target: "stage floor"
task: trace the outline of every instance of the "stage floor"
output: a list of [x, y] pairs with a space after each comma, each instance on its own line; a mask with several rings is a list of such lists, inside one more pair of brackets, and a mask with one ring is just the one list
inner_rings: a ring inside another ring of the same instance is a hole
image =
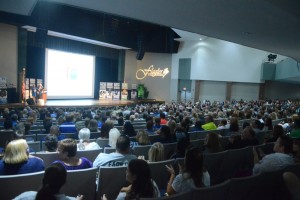
[[[133, 106], [137, 104], [142, 104], [147, 103], [154, 104], [158, 103], [159, 104], [166, 103], [163, 101], [158, 101], [154, 99], [133, 100], [100, 100], [88, 99], [74, 100], [70, 99], [68, 100], [47, 100], [45, 104], [43, 105], [35, 104], [37, 105], [29, 105], [31, 107], [41, 107], [39, 108], [48, 107], [97, 107], [124, 106]], [[14, 103], [10, 104], [4, 104], [0, 105], [0, 108], [24, 107], [28, 105], [28, 104], [20, 103]]]

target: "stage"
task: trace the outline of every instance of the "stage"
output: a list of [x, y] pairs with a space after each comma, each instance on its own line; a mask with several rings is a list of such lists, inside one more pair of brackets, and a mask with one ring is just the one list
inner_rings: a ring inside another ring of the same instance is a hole
[[158, 101], [154, 99], [150, 99], [132, 100], [98, 100], [90, 99], [72, 100], [68, 99], [70, 100], [47, 100], [45, 104], [43, 105], [35, 104], [37, 105], [30, 105], [22, 103], [4, 104], [0, 105], [0, 108], [6, 108], [18, 107], [18, 108], [27, 106], [40, 108], [47, 107], [102, 107], [123, 106], [134, 106], [137, 104], [162, 104], [166, 102], [162, 101]]

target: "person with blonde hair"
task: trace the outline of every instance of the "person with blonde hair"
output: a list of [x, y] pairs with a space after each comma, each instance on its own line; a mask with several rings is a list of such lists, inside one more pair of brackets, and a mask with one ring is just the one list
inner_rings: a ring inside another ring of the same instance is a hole
[[138, 131], [138, 132], [136, 136], [136, 138], [138, 145], [148, 145], [150, 144], [150, 140], [148, 134], [145, 130], [142, 130]]
[[27, 143], [26, 140], [22, 139], [17, 139], [19, 140], [14, 140], [8, 143], [7, 147], [6, 147], [3, 159], [0, 162], [0, 175], [8, 175], [23, 174], [36, 172], [43, 171], [45, 168], [43, 160], [39, 158], [29, 155], [29, 148]]
[[151, 162], [156, 162], [163, 161], [164, 159], [164, 147], [162, 143], [158, 142], [157, 142], [153, 144], [150, 148], [148, 152], [148, 161]]

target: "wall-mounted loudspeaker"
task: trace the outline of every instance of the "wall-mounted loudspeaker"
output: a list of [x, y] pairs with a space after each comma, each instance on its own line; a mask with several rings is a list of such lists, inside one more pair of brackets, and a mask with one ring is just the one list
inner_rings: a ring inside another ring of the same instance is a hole
[[144, 56], [145, 52], [144, 43], [144, 37], [143, 33], [139, 33], [141, 34], [138, 34], [137, 39], [137, 52], [136, 59], [138, 60], [142, 60]]

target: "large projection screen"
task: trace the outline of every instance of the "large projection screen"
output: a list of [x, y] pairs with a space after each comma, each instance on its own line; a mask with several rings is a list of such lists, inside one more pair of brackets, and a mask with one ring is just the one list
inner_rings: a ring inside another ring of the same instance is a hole
[[94, 98], [94, 85], [95, 63], [95, 58], [94, 56], [78, 54], [49, 49], [46, 49], [45, 78], [45, 88], [47, 91], [47, 99], [81, 99]]

